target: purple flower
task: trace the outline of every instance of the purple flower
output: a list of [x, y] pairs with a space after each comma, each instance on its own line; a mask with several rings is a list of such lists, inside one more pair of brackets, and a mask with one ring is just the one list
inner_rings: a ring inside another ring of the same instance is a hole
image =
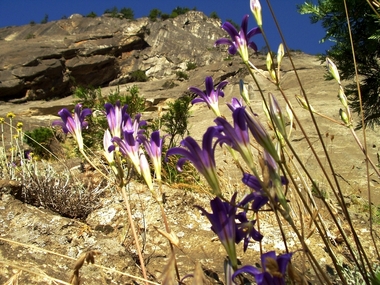
[[[236, 220], [237, 220], [241, 223], [236, 223], [236, 243], [238, 243], [242, 240], [244, 239], [244, 247], [243, 245], [244, 252], [248, 249], [248, 244], [251, 238], [256, 241], [261, 241], [263, 237], [263, 235], [258, 232], [254, 227], [256, 220], [248, 220], [246, 216], [246, 212], [241, 212], [236, 215]], [[241, 204], [240, 202], [239, 205]]]
[[104, 106], [106, 110], [106, 115], [110, 131], [112, 135], [112, 136], [121, 137], [123, 120], [124, 116], [128, 114], [126, 113], [127, 105], [124, 105], [122, 109], [119, 102], [121, 101], [117, 101], [115, 105], [115, 106], [110, 103], [106, 103]]
[[[141, 175], [140, 159], [139, 152], [140, 144], [138, 138], [144, 131], [140, 127], [147, 123], [144, 121], [140, 121], [141, 114], [136, 115], [134, 121], [127, 113], [123, 119], [123, 123], [122, 130], [123, 128], [122, 136], [123, 138], [116, 137], [116, 136], [112, 138], [112, 142], [117, 144], [122, 154], [130, 159], [136, 170]], [[108, 150], [110, 151], [115, 150], [115, 146], [113, 144]]]
[[[213, 146], [213, 138], [218, 136], [221, 130], [217, 127], [209, 127], [203, 137], [202, 144], [202, 149], [199, 145], [192, 137], [188, 137], [184, 139], [181, 143], [182, 147], [175, 147], [168, 150], [167, 156], [174, 155], [179, 155], [184, 156], [178, 160], [177, 167], [181, 172], [182, 167], [187, 160], [191, 161], [195, 167], [205, 178], [209, 184], [212, 189], [214, 194], [221, 197], [221, 192], [219, 183], [217, 175], [215, 159], [215, 143]], [[188, 149], [182, 148], [184, 147]]]
[[224, 247], [231, 261], [233, 268], [237, 267], [236, 258], [236, 249], [235, 244], [237, 244], [244, 239], [244, 251], [246, 251], [249, 241], [252, 237], [255, 241], [260, 241], [264, 237], [253, 227], [256, 221], [255, 220], [249, 221], [246, 216], [245, 211], [238, 213], [237, 214], [238, 206], [245, 206], [241, 202], [236, 205], [235, 199], [236, 201], [237, 192], [232, 197], [230, 202], [226, 202], [217, 197], [211, 200], [210, 204], [212, 212], [210, 214], [204, 209], [198, 206], [195, 206], [202, 211], [202, 214], [206, 216], [210, 222], [212, 231], [216, 234]]
[[221, 116], [218, 105], [219, 96], [224, 97], [224, 93], [221, 89], [225, 87], [228, 83], [227, 81], [223, 81], [219, 83], [216, 89], [214, 89], [214, 85], [212, 77], [206, 77], [205, 82], [206, 89], [205, 92], [195, 87], [191, 87], [188, 89], [192, 92], [196, 93], [199, 97], [192, 100], [192, 104], [201, 103], [205, 102], [208, 106], [214, 112], [216, 116]]
[[234, 280], [239, 274], [246, 273], [253, 275], [258, 285], [286, 285], [285, 281], [287, 266], [292, 256], [292, 253], [283, 254], [278, 256], [277, 257], [275, 251], [271, 251], [261, 255], [262, 271], [255, 267], [250, 265], [244, 266], [237, 270], [235, 272], [232, 277]]
[[125, 133], [129, 133], [132, 134], [134, 138], [138, 138], [137, 137], [145, 132], [146, 131], [140, 127], [147, 125], [145, 124], [147, 124], [145, 120], [140, 121], [141, 117], [141, 114], [137, 114], [134, 119], [134, 120], [127, 114], [123, 116], [123, 122], [122, 126], [123, 136]]
[[252, 48], [255, 51], [257, 51], [257, 46], [254, 42], [250, 41], [251, 37], [257, 34], [261, 33], [260, 28], [256, 27], [247, 32], [248, 24], [248, 20], [249, 16], [244, 15], [239, 33], [236, 29], [231, 23], [225, 22], [221, 27], [230, 35], [231, 39], [223, 38], [220, 39], [215, 42], [215, 45], [226, 44], [230, 46], [228, 50], [231, 55], [235, 55], [238, 51], [244, 62], [248, 62], [249, 58], [248, 51], [248, 47]]
[[258, 212], [260, 208], [266, 204], [269, 200], [269, 199], [262, 188], [261, 184], [258, 178], [250, 174], [246, 173], [243, 174], [242, 182], [254, 190], [253, 192], [248, 195], [242, 200], [241, 204], [244, 205], [253, 200], [253, 204], [252, 202], [251, 208], [254, 212]]
[[231, 100], [231, 103], [227, 103], [227, 105], [232, 112], [236, 109], [242, 107], [243, 107], [241, 100], [239, 100], [235, 97], [234, 96]]
[[255, 169], [255, 164], [253, 160], [253, 156], [250, 147], [249, 137], [247, 123], [245, 119], [245, 111], [243, 107], [239, 107], [234, 110], [233, 113], [234, 127], [223, 118], [221, 117], [216, 118], [214, 121], [217, 125], [223, 127], [224, 136], [219, 136], [218, 143], [225, 143], [240, 153], [244, 160], [251, 169]]
[[162, 150], [163, 138], [160, 137], [160, 133], [157, 129], [157, 131], [152, 132], [151, 137], [149, 142], [145, 135], [138, 136], [143, 145], [153, 164], [154, 170], [155, 170], [156, 178], [161, 181], [161, 172]]
[[54, 126], [57, 125], [61, 126], [63, 131], [67, 134], [67, 133], [71, 133], [77, 141], [80, 151], [84, 148], [82, 134], [82, 129], [88, 127], [88, 123], [84, 121], [86, 116], [90, 115], [92, 113], [90, 109], [87, 108], [82, 110], [82, 105], [78, 103], [75, 107], [74, 116], [65, 108], [59, 111], [58, 113], [62, 120], [63, 121], [55, 121], [51, 124]]
[[[243, 174], [242, 182], [248, 186], [254, 191], [245, 197], [240, 204], [245, 205], [251, 201], [253, 201], [251, 208], [255, 213], [270, 200], [267, 195], [263, 188], [264, 183], [260, 181], [257, 177], [247, 173]], [[275, 180], [277, 177], [280, 184], [285, 186], [288, 182], [284, 177], [280, 177], [276, 174], [277, 175], [273, 175]], [[267, 188], [275, 187], [273, 181], [269, 181]], [[271, 168], [270, 163], [267, 168]], [[274, 199], [277, 200], [277, 196], [275, 196]], [[272, 169], [268, 171], [273, 171]]]
[[103, 154], [106, 159], [109, 164], [110, 162], [110, 164], [114, 162], [114, 154], [112, 150], [110, 153], [109, 149], [112, 145], [112, 137], [110, 131], [107, 129], [104, 134], [103, 139], [103, 147], [104, 149]]
[[212, 212], [210, 214], [204, 209], [198, 206], [195, 206], [201, 210], [202, 214], [205, 215], [211, 224], [211, 229], [218, 237], [220, 241], [224, 247], [230, 259], [233, 268], [236, 270], [237, 266], [236, 245], [235, 247], [236, 239], [236, 226], [235, 221], [237, 208], [234, 206], [237, 193], [235, 193], [232, 198], [230, 202], [224, 202], [218, 197], [214, 198], [210, 203], [211, 208]]

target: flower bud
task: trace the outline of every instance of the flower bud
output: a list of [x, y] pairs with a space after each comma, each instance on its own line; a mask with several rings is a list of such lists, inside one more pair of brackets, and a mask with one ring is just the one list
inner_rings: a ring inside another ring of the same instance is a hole
[[339, 91], [339, 92], [338, 96], [340, 101], [345, 108], [349, 107], [348, 106], [348, 103], [347, 98], [345, 94], [342, 86], [340, 86]]
[[266, 65], [269, 72], [272, 80], [276, 81], [275, 69], [274, 71], [273, 67], [273, 63], [272, 59], [271, 52], [268, 52], [266, 60]]
[[279, 132], [284, 137], [286, 137], [286, 133], [285, 118], [277, 100], [272, 93], [269, 93], [269, 103], [270, 113], [271, 117]]
[[350, 122], [349, 117], [346, 112], [341, 109], [340, 108], [339, 112], [341, 119], [348, 127], [350, 124]]
[[301, 107], [307, 110], [309, 110], [309, 105], [310, 107], [311, 112], [315, 113], [316, 112], [315, 110], [310, 104], [308, 105], [304, 98], [300, 97], [302, 96], [295, 95], [296, 97], [297, 102], [298, 102]]
[[341, 84], [340, 77], [338, 70], [335, 64], [328, 58], [326, 60], [327, 66], [329, 70], [330, 73], [339, 84]]
[[261, 27], [262, 27], [262, 20], [261, 5], [259, 0], [250, 0], [250, 6], [253, 16], [254, 16], [258, 26]]
[[280, 65], [285, 53], [284, 52], [284, 47], [282, 43], [281, 42], [278, 48], [277, 57], [277, 62], [279, 68], [280, 66]]
[[241, 96], [246, 104], [249, 105], [250, 103], [248, 91], [245, 85], [243, 80], [240, 80], [239, 82], [240, 92]]

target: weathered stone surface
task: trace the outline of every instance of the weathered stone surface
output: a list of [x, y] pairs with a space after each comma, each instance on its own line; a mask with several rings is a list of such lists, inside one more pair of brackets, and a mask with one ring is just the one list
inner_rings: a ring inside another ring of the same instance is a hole
[[152, 80], [172, 75], [179, 70], [186, 70], [186, 64], [190, 61], [202, 66], [221, 61], [222, 55], [212, 48], [214, 40], [225, 35], [220, 28], [220, 22], [214, 19], [210, 19], [201, 12], [191, 11], [184, 15], [181, 15], [174, 19], [152, 22], [147, 18], [142, 18], [134, 21], [107, 17], [90, 18], [74, 16], [68, 19], [43, 24], [27, 25], [19, 27], [9, 27], [0, 29], [0, 100], [25, 99], [47, 99], [56, 98], [68, 95], [73, 86], [103, 86], [109, 83], [116, 84], [128, 82], [128, 74], [138, 69], [144, 70]]

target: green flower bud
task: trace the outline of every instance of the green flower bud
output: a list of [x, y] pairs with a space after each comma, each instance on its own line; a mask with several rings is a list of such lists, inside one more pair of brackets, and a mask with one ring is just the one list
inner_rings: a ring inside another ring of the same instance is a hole
[[275, 81], [276, 80], [276, 76], [275, 71], [273, 68], [273, 63], [272, 58], [270, 52], [268, 52], [266, 60], [266, 65], [272, 79], [273, 80]]
[[349, 117], [346, 112], [341, 109], [340, 108], [339, 112], [341, 119], [347, 126], [350, 126], [350, 121]]
[[326, 58], [327, 67], [328, 67], [330, 73], [339, 84], [341, 84], [340, 77], [338, 70], [335, 64], [328, 58]]
[[250, 0], [250, 6], [252, 13], [256, 20], [258, 26], [261, 27], [262, 27], [262, 20], [261, 5], [259, 0]]
[[281, 43], [278, 48], [277, 57], [277, 61], [278, 67], [279, 69], [282, 60], [284, 56], [284, 47], [282, 43]]
[[241, 96], [246, 104], [249, 105], [250, 105], [250, 103], [248, 91], [245, 85], [243, 80], [240, 80], [239, 82], [240, 92]]
[[347, 98], [345, 94], [342, 86], [341, 85], [339, 89], [339, 93], [338, 95], [339, 99], [343, 106], [347, 109], [348, 107], [348, 103]]
[[298, 102], [301, 107], [307, 110], [309, 110], [309, 107], [310, 106], [310, 110], [314, 113], [316, 112], [314, 108], [311, 105], [308, 106], [307, 101], [306, 103], [305, 98], [304, 100], [301, 96], [295, 95], [296, 97], [297, 102]]

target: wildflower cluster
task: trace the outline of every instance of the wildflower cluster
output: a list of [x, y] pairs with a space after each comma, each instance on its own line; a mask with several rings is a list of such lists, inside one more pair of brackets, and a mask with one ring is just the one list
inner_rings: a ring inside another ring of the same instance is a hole
[[[306, 213], [310, 215], [322, 237], [324, 244], [328, 247], [328, 241], [323, 235], [328, 234], [312, 196], [307, 193], [302, 195], [286, 162], [285, 153], [291, 162], [290, 154], [298, 156], [289, 144], [295, 114], [281, 87], [280, 80], [280, 65], [285, 53], [282, 43], [278, 49], [276, 68], [271, 52], [267, 57], [267, 67], [270, 75], [267, 79], [277, 87], [286, 104], [286, 113], [281, 107], [274, 94], [269, 93], [267, 98], [259, 88], [269, 131], [261, 121], [257, 113], [253, 112], [244, 82], [240, 82], [240, 98], [233, 98], [228, 105], [232, 119], [232, 124], [219, 110], [219, 97], [224, 97], [224, 89], [229, 82], [223, 80], [215, 87], [213, 77], [206, 77], [204, 91], [194, 86], [188, 89], [199, 97], [192, 100], [192, 104], [204, 103], [215, 113], [214, 125], [207, 128], [200, 143], [190, 136], [183, 139], [180, 145], [170, 148], [165, 155], [167, 160], [169, 156], [178, 155], [177, 169], [181, 171], [187, 161], [191, 162], [199, 173], [203, 175], [215, 197], [210, 202], [211, 213], [202, 207], [196, 206], [211, 224], [211, 229], [218, 237], [228, 256], [225, 266], [226, 284], [235, 284], [244, 278], [240, 275], [247, 274], [254, 276], [256, 284], [263, 285], [275, 284], [284, 285], [289, 278], [293, 283], [306, 284], [306, 281], [294, 273], [288, 274], [292, 269], [290, 262], [293, 254], [286, 245], [285, 235], [280, 224], [285, 220], [300, 240], [301, 248], [323, 280], [330, 283], [309, 249], [293, 218], [287, 195], [290, 185], [294, 187], [302, 202]], [[108, 125], [103, 138], [103, 155], [118, 180], [118, 184], [123, 190], [126, 186], [126, 174], [130, 174], [132, 168], [143, 177], [152, 195], [161, 206], [166, 232], [158, 231], [169, 240], [173, 254], [173, 245], [178, 245], [178, 240], [168, 226], [161, 196], [161, 174], [163, 138], [158, 130], [154, 130], [148, 138], [143, 127], [148, 124], [138, 114], [133, 117], [127, 113], [127, 105], [121, 106], [120, 102], [105, 104], [105, 115]], [[243, 249], [246, 253], [250, 243], [261, 242], [264, 236], [257, 227], [259, 223], [259, 212], [264, 210], [273, 212], [279, 224], [287, 252], [278, 255], [275, 251], [262, 252], [261, 243], [261, 266], [239, 265], [236, 245], [243, 243]], [[257, 45], [250, 39], [259, 33], [265, 37], [262, 20], [260, 1], [250, 0], [250, 7], [258, 26], [248, 31], [248, 15], [244, 16], [239, 32], [229, 21], [221, 26], [229, 35], [231, 39], [223, 38], [216, 41], [215, 45], [227, 44], [229, 55], [239, 55], [257, 84], [256, 75], [252, 70], [258, 70], [249, 60], [248, 47], [257, 52]], [[227, 149], [241, 172], [241, 181], [246, 187], [227, 198], [218, 175], [215, 153], [218, 147]], [[83, 109], [79, 103], [75, 108], [73, 116], [67, 109], [59, 111], [62, 121], [57, 121], [53, 125], [60, 125], [65, 133], [71, 133], [77, 142], [81, 153], [85, 156], [82, 132], [88, 125], [85, 121], [86, 116], [91, 115], [91, 109]], [[352, 118], [336, 66], [328, 59], [328, 69], [339, 85], [339, 98], [343, 106], [340, 113], [343, 124], [352, 130]], [[298, 103], [312, 114], [318, 114], [310, 105], [306, 97], [297, 96]], [[137, 248], [138, 242], [127, 197], [123, 191], [132, 230]], [[340, 268], [332, 252], [330, 253], [338, 273]], [[122, 162], [125, 158], [131, 165], [127, 171]], [[139, 254], [140, 262], [145, 279], [146, 275], [142, 258]], [[339, 222], [332, 216], [343, 236], [343, 231]], [[153, 188], [156, 181], [159, 185], [157, 193]], [[311, 206], [305, 202], [305, 194], [311, 202]], [[154, 176], [152, 176], [150, 164], [154, 168]], [[310, 175], [304, 167], [307, 177], [312, 180]], [[298, 170], [297, 166], [292, 162], [294, 168]], [[177, 279], [180, 280], [177, 267]]]

